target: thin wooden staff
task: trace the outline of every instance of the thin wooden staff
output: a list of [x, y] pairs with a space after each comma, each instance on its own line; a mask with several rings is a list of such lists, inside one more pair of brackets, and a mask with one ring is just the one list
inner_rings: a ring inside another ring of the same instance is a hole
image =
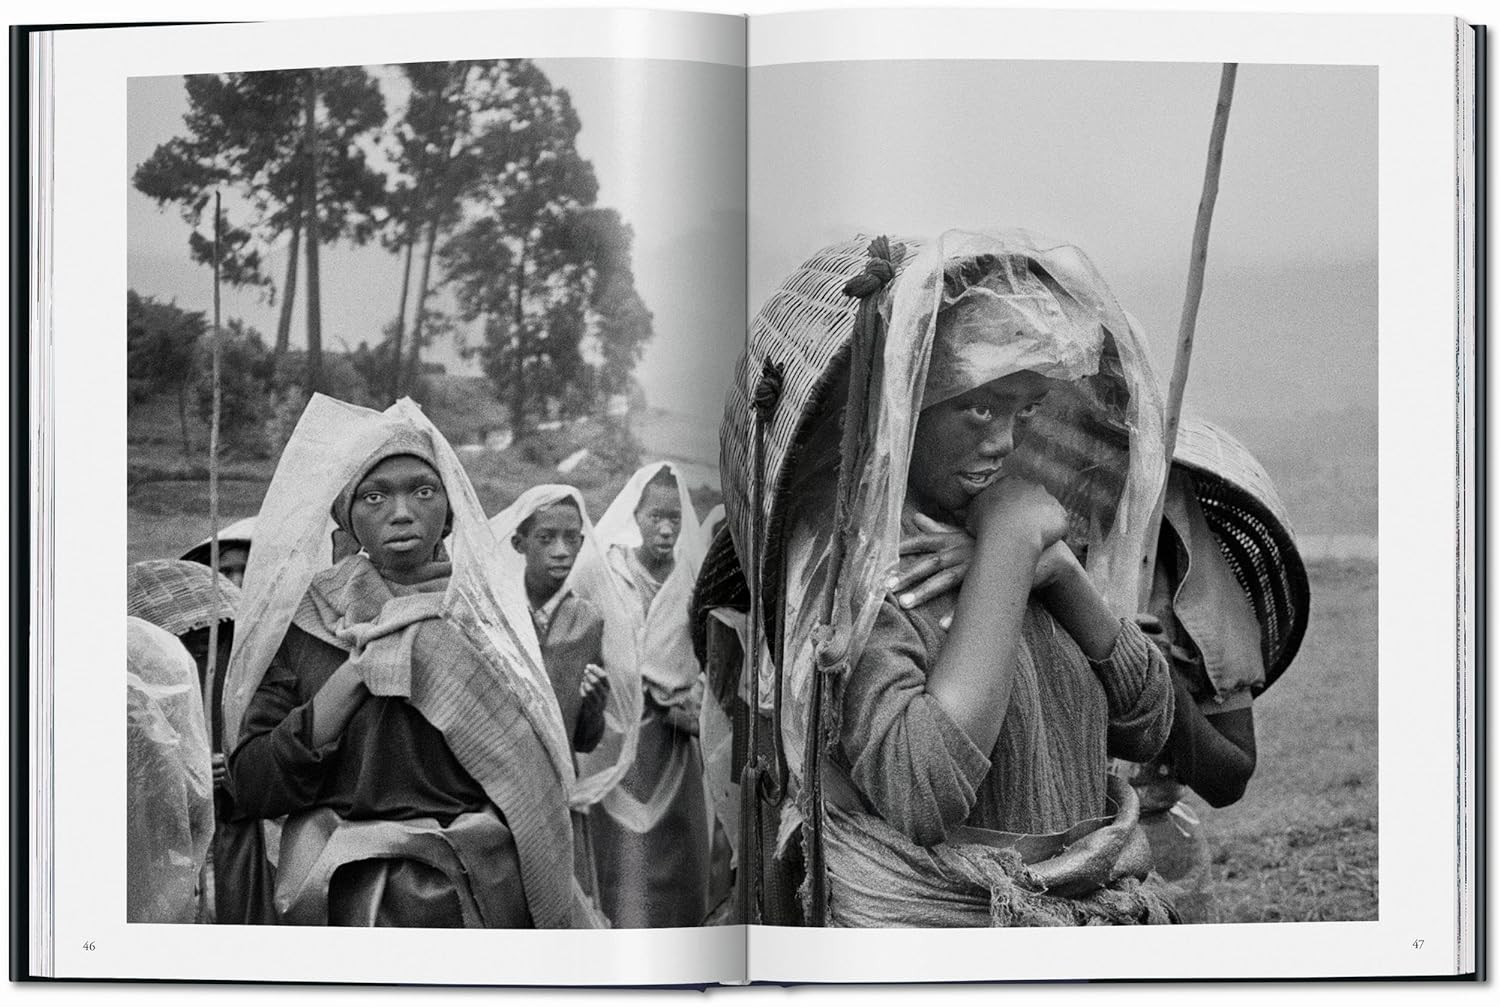
[[210, 564], [213, 593], [213, 615], [209, 628], [208, 656], [203, 685], [203, 698], [206, 728], [210, 740], [211, 758], [213, 753], [214, 697], [217, 669], [219, 621], [217, 617], [222, 603], [219, 579], [218, 453], [219, 447], [221, 400], [220, 371], [221, 362], [220, 281], [221, 196], [216, 190], [213, 236], [213, 328], [211, 346], [212, 372], [212, 404], [208, 466], [209, 474]]
[[[1225, 141], [1238, 67], [1238, 63], [1225, 63], [1222, 70], [1201, 195], [1194, 232], [1186, 293], [1180, 323], [1174, 363], [1166, 405], [1163, 444], [1168, 476], [1174, 455], [1184, 393], [1189, 371], [1199, 307], [1203, 290], [1207, 250], [1213, 213], [1218, 193]], [[1139, 609], [1143, 611], [1150, 598], [1168, 480], [1164, 477], [1150, 516], [1139, 581]]]

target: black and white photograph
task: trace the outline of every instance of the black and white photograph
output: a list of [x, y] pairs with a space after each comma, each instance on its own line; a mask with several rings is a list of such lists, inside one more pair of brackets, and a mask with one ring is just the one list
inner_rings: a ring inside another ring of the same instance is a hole
[[749, 346], [724, 418], [722, 474], [740, 570], [761, 570], [754, 645], [766, 650], [753, 689], [752, 765], [763, 797], [745, 828], [760, 861], [751, 921], [833, 927], [1057, 926], [1375, 919], [1377, 915], [1376, 434], [1377, 73], [1373, 67], [938, 60], [805, 63], [751, 68]]
[[703, 12], [569, 8], [318, 17], [306, 17], [17, 29], [13, 135], [31, 158], [15, 182], [28, 261], [12, 362], [31, 382], [14, 457], [26, 459], [28, 626], [11, 792], [19, 863], [12, 972], [36, 979], [664, 990], [736, 986], [1483, 978], [1484, 898], [1484, 32], [1454, 17], [954, 8]]
[[728, 920], [737, 814], [726, 802], [729, 720], [705, 693], [687, 612], [719, 500], [715, 422], [743, 336], [744, 129], [723, 110], [744, 108], [744, 72], [715, 64], [646, 60], [512, 59], [208, 74], [131, 80], [128, 309], [129, 919], [134, 922], [425, 927], [691, 927]]

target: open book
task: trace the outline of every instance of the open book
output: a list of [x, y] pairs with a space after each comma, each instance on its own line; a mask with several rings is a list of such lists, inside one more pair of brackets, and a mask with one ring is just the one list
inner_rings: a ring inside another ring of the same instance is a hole
[[13, 765], [19, 885], [12, 977], [560, 985], [1483, 975], [1482, 594], [1483, 32], [1449, 18], [885, 10], [755, 16], [577, 10], [20, 32], [30, 90], [12, 134], [29, 138], [27, 338], [12, 334], [29, 370], [30, 672], [14, 722], [30, 761]]

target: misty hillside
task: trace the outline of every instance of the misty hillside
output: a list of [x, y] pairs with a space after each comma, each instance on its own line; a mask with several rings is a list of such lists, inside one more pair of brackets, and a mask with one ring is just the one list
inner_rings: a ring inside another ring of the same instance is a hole
[[1276, 484], [1298, 534], [1377, 534], [1377, 412], [1353, 406], [1339, 411], [1327, 411], [1292, 417], [1210, 417], [1231, 433], [1256, 455]]

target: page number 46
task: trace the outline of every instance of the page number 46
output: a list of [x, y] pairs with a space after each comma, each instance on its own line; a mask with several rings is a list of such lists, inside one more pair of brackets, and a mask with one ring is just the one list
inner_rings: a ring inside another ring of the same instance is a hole
[[1425, 944], [1425, 940], [1421, 939], [1414, 939], [1411, 945], [1412, 948], [1420, 950]]
[[82, 949], [87, 952], [93, 952], [96, 948], [96, 943], [92, 940], [82, 943]]

